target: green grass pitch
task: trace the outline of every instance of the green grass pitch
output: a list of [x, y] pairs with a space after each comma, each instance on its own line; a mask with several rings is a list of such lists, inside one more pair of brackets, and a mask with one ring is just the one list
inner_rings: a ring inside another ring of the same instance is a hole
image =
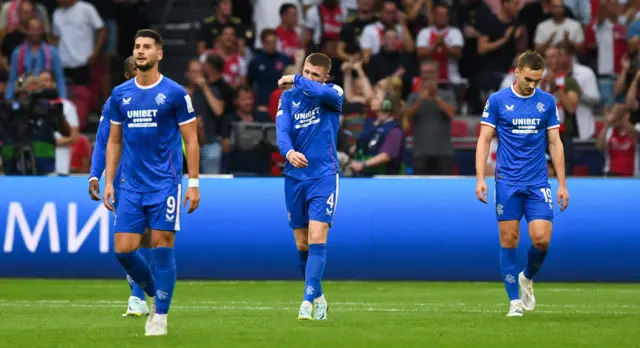
[[606, 348], [623, 347], [640, 347], [640, 284], [536, 284], [537, 309], [520, 318], [505, 318], [508, 307], [505, 291], [500, 283], [368, 282], [327, 282], [322, 284], [331, 308], [327, 321], [299, 322], [296, 318], [304, 287], [302, 282], [226, 282], [178, 281], [169, 320], [169, 335], [165, 337], [144, 337], [144, 318], [122, 318], [129, 292], [125, 280], [31, 280], [1, 279], [0, 284], [0, 346], [9, 348], [34, 347], [122, 348], [129, 347], [261, 347], [319, 347], [323, 348], [380, 347], [388, 348], [505, 347], [511, 348], [592, 347]]

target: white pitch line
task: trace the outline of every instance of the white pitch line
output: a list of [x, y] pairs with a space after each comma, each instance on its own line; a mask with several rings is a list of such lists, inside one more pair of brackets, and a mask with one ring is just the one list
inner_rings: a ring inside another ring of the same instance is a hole
[[[400, 304], [415, 307], [409, 308], [379, 307], [389, 304], [377, 304], [353, 302], [333, 302], [332, 311], [343, 312], [414, 312], [433, 313], [444, 312], [491, 313], [503, 313], [505, 305], [485, 306], [472, 305], [461, 303], [439, 304], [435, 303], [409, 304]], [[252, 311], [279, 311], [290, 310], [294, 311], [297, 307], [296, 303], [290, 302], [254, 302], [250, 305], [246, 302], [220, 302], [206, 301], [190, 304], [173, 303], [171, 307], [177, 310], [202, 311], [221, 310]], [[25, 300], [12, 301], [0, 300], [0, 307], [11, 308], [41, 307], [48, 308], [121, 308], [126, 306], [126, 301], [90, 301], [48, 300], [29, 301]], [[545, 313], [570, 314], [634, 314], [640, 306], [617, 305], [605, 306], [551, 305], [537, 305], [544, 308], [538, 312]], [[625, 309], [634, 311], [620, 311]]]

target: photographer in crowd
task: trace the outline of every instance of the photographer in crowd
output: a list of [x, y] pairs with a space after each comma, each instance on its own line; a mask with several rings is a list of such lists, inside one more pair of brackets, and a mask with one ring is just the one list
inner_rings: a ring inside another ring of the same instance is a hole
[[[79, 117], [75, 105], [70, 101], [64, 98], [58, 98], [52, 101], [52, 103], [62, 105], [62, 110], [64, 117], [70, 128], [70, 134], [65, 136], [55, 131], [56, 146], [55, 153], [55, 170], [58, 175], [67, 175], [70, 173], [71, 153], [71, 147], [78, 140], [79, 134]], [[39, 75], [39, 82], [41, 90], [46, 90], [53, 91], [58, 90], [56, 82], [51, 72], [44, 70]]]
[[59, 101], [56, 89], [42, 89], [39, 78], [35, 76], [30, 76], [24, 79], [19, 79], [15, 86], [15, 100], [9, 100], [0, 104], [0, 142], [2, 149], [2, 157], [3, 169], [6, 174], [21, 175], [50, 175], [56, 173], [56, 131], [62, 137], [71, 137], [71, 128], [63, 113], [63, 104]]

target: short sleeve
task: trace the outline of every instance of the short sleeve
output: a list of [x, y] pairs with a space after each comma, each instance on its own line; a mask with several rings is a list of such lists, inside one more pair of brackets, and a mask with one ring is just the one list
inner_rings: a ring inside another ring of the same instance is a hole
[[375, 45], [376, 38], [375, 27], [372, 23], [363, 29], [362, 35], [360, 39], [360, 45], [361, 49], [372, 49]]
[[195, 121], [196, 117], [195, 112], [191, 98], [183, 89], [182, 96], [180, 92], [176, 93], [177, 97], [175, 102], [177, 121], [178, 125], [181, 126], [189, 123]]
[[87, 2], [88, 7], [87, 5], [88, 18], [90, 22], [90, 23], [94, 30], [98, 30], [104, 27], [104, 23], [102, 19], [96, 9], [92, 4], [88, 3]]
[[108, 106], [105, 106], [106, 114], [105, 118], [109, 119], [112, 124], [120, 125], [122, 123], [123, 119], [121, 115], [118, 111], [116, 98], [112, 93], [112, 97], [109, 99], [109, 103]]
[[486, 103], [482, 114], [481, 123], [482, 124], [496, 128], [498, 120], [499, 109], [497, 103], [497, 99], [493, 93], [489, 98]]
[[549, 107], [547, 111], [547, 120], [546, 127], [547, 125], [547, 130], [558, 128], [560, 127], [560, 118], [557, 106], [554, 102], [553, 106]]
[[429, 46], [429, 42], [428, 38], [429, 38], [430, 29], [428, 27], [421, 30], [420, 31], [416, 39], [416, 47], [421, 48], [428, 48]]
[[447, 46], [452, 47], [463, 47], [464, 45], [464, 39], [462, 34], [460, 30], [456, 28], [452, 28], [448, 34], [445, 40]]
[[78, 128], [79, 126], [79, 119], [76, 107], [73, 103], [67, 100], [63, 100], [63, 111], [65, 118], [67, 122], [71, 128]]

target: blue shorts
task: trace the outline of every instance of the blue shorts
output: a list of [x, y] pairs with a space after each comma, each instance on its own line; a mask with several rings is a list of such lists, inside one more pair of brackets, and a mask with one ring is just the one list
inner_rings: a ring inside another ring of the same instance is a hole
[[549, 183], [530, 186], [521, 186], [497, 182], [495, 188], [496, 216], [498, 221], [521, 220], [524, 214], [527, 222], [540, 219], [544, 220], [553, 221], [554, 214], [552, 192]]
[[288, 214], [289, 224], [291, 228], [307, 228], [310, 220], [323, 222], [332, 225], [338, 199], [339, 183], [339, 175], [330, 175], [324, 177], [308, 180], [299, 180], [285, 176], [285, 197]]
[[169, 231], [176, 231], [180, 229], [181, 184], [167, 189], [151, 192], [135, 192], [121, 189], [117, 195], [115, 206], [115, 232], [132, 233], [143, 233], [148, 225], [152, 230]]

